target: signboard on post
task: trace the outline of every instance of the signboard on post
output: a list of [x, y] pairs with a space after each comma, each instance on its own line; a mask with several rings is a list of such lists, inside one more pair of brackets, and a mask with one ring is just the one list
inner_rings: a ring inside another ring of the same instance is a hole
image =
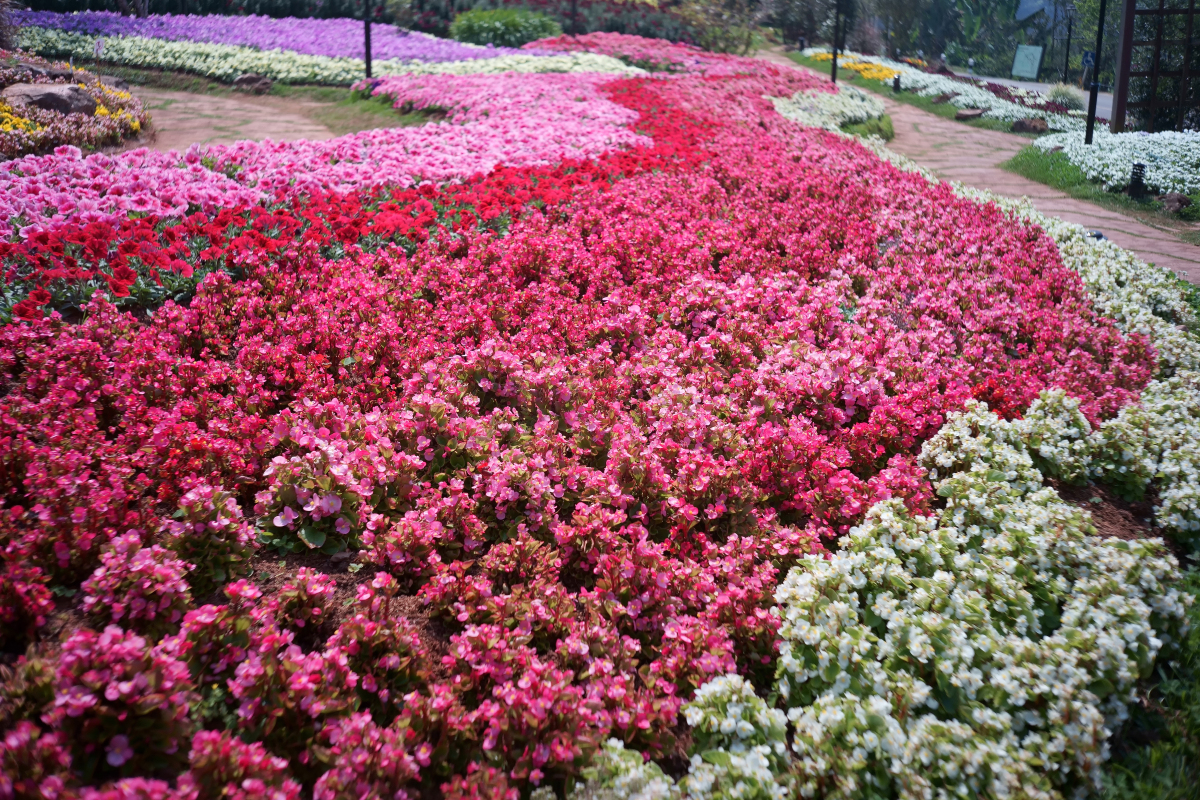
[[1018, 45], [1012, 68], [1012, 77], [1017, 78], [1026, 78], [1032, 80], [1036, 80], [1040, 71], [1043, 50], [1042, 46]]
[[1091, 51], [1084, 51], [1082, 58], [1082, 67], [1085, 69], [1093, 68], [1095, 65], [1095, 54]]

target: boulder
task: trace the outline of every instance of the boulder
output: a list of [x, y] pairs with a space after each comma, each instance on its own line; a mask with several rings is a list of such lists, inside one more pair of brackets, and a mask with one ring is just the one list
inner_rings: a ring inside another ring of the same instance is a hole
[[1161, 196], [1157, 198], [1163, 205], [1165, 210], [1171, 213], [1177, 213], [1181, 210], [1192, 205], [1191, 199], [1187, 196], [1180, 193], [1172, 192]]
[[1039, 118], [1025, 118], [1014, 121], [1012, 125], [1012, 131], [1016, 133], [1020, 133], [1043, 134], [1048, 132], [1048, 125], [1045, 119]]
[[248, 92], [255, 94], [265, 94], [271, 89], [272, 83], [271, 79], [261, 75], [251, 73], [238, 76], [234, 81], [233, 85], [236, 90]]
[[48, 77], [48, 69], [32, 62], [17, 60], [16, 65], [18, 68], [22, 68], [28, 71], [35, 77]]
[[960, 94], [956, 92], [947, 92], [938, 95], [932, 99], [932, 104], [943, 104]]
[[106, 75], [99, 75], [98, 78], [101, 83], [109, 88], [117, 91], [126, 92], [130, 91], [130, 84], [126, 81], [118, 77]]
[[955, 115], [955, 120], [973, 120], [981, 118], [987, 109], [959, 109]]
[[47, 110], [56, 111], [64, 114], [79, 113], [94, 115], [97, 105], [92, 96], [75, 84], [41, 84], [19, 83], [6, 87], [0, 95], [11, 105], [30, 105]]
[[75, 78], [75, 70], [70, 68], [61, 68], [51, 67], [46, 70], [45, 74], [52, 79], [59, 80], [68, 80], [73, 81]]

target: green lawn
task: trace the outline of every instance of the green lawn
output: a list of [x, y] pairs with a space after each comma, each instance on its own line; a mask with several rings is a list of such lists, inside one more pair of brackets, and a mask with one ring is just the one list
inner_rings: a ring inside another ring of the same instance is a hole
[[[1075, 198], [1088, 201], [1138, 219], [1192, 244], [1200, 245], [1200, 232], [1190, 223], [1166, 212], [1158, 201], [1152, 198], [1136, 202], [1124, 193], [1106, 191], [1098, 184], [1089, 181], [1081, 169], [1072, 163], [1061, 152], [1048, 152], [1029, 145], [1000, 166], [1005, 169], [1037, 182], [1056, 188]], [[1193, 198], [1194, 203], [1200, 204], [1200, 195]]]
[[[909, 91], [893, 92], [889, 86], [874, 80], [866, 80], [853, 71], [839, 69], [838, 80], [860, 88], [886, 96], [896, 101], [905, 103], [941, 117], [954, 120], [958, 108], [949, 103], [935, 104], [933, 98], [923, 97]], [[831, 61], [818, 61], [801, 56], [797, 51], [786, 54], [796, 63], [825, 75], [829, 75], [831, 71]], [[984, 119], [958, 122], [983, 129], [1011, 132], [1011, 123], [998, 120]]]
[[[369, 97], [352, 91], [347, 87], [319, 86], [299, 86], [275, 83], [267, 96], [299, 100], [293, 111], [324, 125], [337, 135], [377, 128], [419, 125], [438, 115], [421, 112], [402, 114], [393, 108], [387, 99]], [[104, 63], [84, 64], [79, 67], [95, 72], [125, 79], [130, 85], [253, 100], [253, 95], [235, 91], [231, 86], [195, 75], [159, 70], [134, 68]]]

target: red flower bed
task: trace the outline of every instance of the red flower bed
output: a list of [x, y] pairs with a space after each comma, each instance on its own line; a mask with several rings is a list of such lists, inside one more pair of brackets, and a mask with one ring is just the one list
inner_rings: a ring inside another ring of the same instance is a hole
[[[74, 325], [28, 301], [21, 321], [1, 329], [0, 536], [8, 562], [37, 570], [56, 586], [77, 587], [138, 540], [236, 567], [241, 515], [205, 500], [225, 491], [260, 531], [260, 565], [297, 552], [355, 582], [330, 556], [350, 548], [365, 580], [345, 598], [305, 571], [269, 598], [245, 579], [175, 615], [189, 595], [176, 591], [153, 623], [171, 627], [156, 643], [125, 633], [120, 652], [171, 677], [176, 692], [142, 719], [137, 741], [171, 741], [200, 729], [233, 731], [262, 748], [249, 750], [198, 731], [180, 787], [226, 784], [245, 774], [294, 795], [297, 780], [323, 798], [440, 791], [447, 796], [508, 795], [576, 775], [602, 741], [614, 735], [652, 757], [677, 757], [678, 709], [700, 683], [734, 670], [764, 688], [773, 676], [778, 618], [769, 612], [777, 580], [800, 556], [828, 547], [882, 497], [927, 509], [931, 493], [914, 460], [922, 442], [971, 396], [995, 396], [1019, 411], [1045, 386], [1065, 387], [1093, 420], [1112, 415], [1148, 381], [1152, 352], [1099, 316], [1043, 231], [884, 164], [853, 142], [783, 121], [762, 97], [792, 94], [806, 79], [765, 66], [747, 75], [614, 80], [608, 94], [641, 114], [638, 126], [656, 145], [574, 164], [500, 171], [454, 186], [367, 195], [294, 198], [177, 221], [132, 220], [111, 231], [81, 227], [6, 248], [6, 264], [59, 293], [102, 280], [118, 300], [169, 275], [206, 274], [186, 304], [165, 297], [151, 315], [128, 315], [97, 292]], [[125, 740], [99, 741], [116, 700], [77, 718], [59, 711], [41, 741], [24, 729], [0, 755], [46, 750], [28, 781], [78, 781], [54, 735], [86, 730], [88, 741], [68, 741], [75, 758], [114, 752], [96, 774], [162, 778], [125, 766], [183, 761]], [[44, 617], [34, 577], [11, 568], [12, 597], [31, 597], [23, 620]], [[180, 518], [213, 530], [217, 545], [181, 541]], [[55, 704], [70, 704], [82, 678], [60, 668]], [[99, 659], [84, 632], [71, 650]], [[199, 581], [218, 574], [198, 563]]]

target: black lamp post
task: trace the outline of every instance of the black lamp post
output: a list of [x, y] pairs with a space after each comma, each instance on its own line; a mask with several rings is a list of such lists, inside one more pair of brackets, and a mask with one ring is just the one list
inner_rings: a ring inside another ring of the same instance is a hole
[[1106, 12], [1106, 0], [1100, 0], [1099, 16], [1094, 59], [1095, 63], [1092, 68], [1092, 78], [1089, 101], [1085, 139], [1085, 144], [1092, 144], [1098, 98], [1099, 84], [1098, 77], [1103, 41], [1103, 36]]
[[839, 31], [841, 23], [841, 0], [835, 0], [835, 26], [833, 36], [833, 54], [831, 72], [831, 81], [836, 85], [837, 79], [839, 39]]
[[371, 0], [364, 0], [364, 46], [365, 78], [372, 78], [371, 32]]
[[1064, 62], [1064, 66], [1062, 76], [1062, 80], [1065, 84], [1068, 79], [1070, 53], [1073, 28], [1073, 21], [1076, 10], [1076, 6], [1070, 2], [1065, 8], [1068, 26], [1066, 40]]

